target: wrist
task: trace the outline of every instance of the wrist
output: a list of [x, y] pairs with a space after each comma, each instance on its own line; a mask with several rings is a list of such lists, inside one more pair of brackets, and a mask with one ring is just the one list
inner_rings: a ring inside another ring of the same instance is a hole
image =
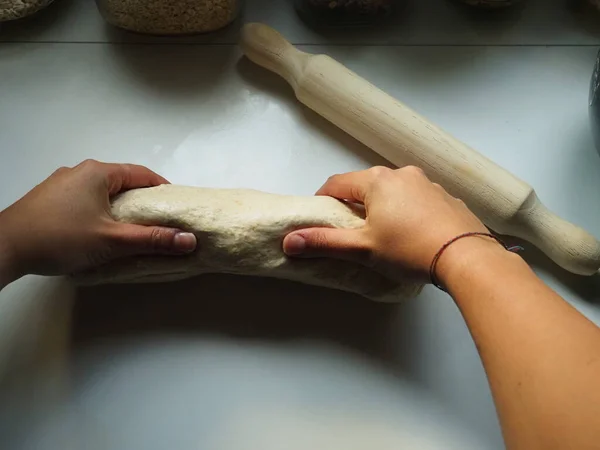
[[435, 276], [441, 285], [451, 292], [453, 285], [467, 279], [467, 275], [482, 267], [492, 267], [500, 262], [505, 260], [520, 259], [516, 254], [506, 250], [503, 245], [491, 237], [481, 236], [471, 236], [466, 238], [456, 241], [447, 248], [440, 257], [435, 268]]

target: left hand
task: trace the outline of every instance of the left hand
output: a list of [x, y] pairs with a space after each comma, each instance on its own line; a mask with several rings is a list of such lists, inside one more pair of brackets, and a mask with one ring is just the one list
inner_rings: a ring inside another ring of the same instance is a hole
[[129, 255], [146, 254], [184, 254], [194, 251], [196, 247], [196, 239], [193, 234], [174, 229], [118, 223], [111, 216], [110, 197], [128, 189], [148, 187], [169, 183], [164, 178], [142, 166], [127, 164], [109, 164], [88, 160], [73, 168], [61, 168], [17, 202], [0, 213], [0, 272], [0, 279], [11, 281], [25, 274], [57, 275], [68, 274], [103, 264], [111, 260]]

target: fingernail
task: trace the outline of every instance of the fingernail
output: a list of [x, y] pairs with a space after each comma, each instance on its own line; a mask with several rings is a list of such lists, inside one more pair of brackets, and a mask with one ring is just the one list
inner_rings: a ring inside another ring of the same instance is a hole
[[286, 254], [293, 256], [303, 254], [306, 248], [306, 242], [305, 238], [299, 235], [291, 235], [286, 240], [286, 246], [285, 250]]
[[177, 252], [188, 253], [192, 252], [196, 249], [197, 243], [196, 236], [192, 233], [184, 232], [180, 232], [175, 235], [173, 242], [174, 248]]

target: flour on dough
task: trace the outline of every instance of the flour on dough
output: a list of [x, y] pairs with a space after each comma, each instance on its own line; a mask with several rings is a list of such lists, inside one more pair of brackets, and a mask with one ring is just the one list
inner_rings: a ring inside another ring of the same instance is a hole
[[179, 257], [167, 256], [143, 256], [123, 259], [77, 276], [81, 284], [156, 282], [177, 280], [208, 273], [223, 273], [280, 278], [357, 293], [373, 300], [384, 302], [396, 302], [417, 295], [422, 287], [410, 281], [392, 280], [370, 269], [354, 263], [323, 258], [315, 259], [288, 258], [282, 251], [282, 242], [285, 235], [294, 230], [311, 227], [358, 228], [365, 224], [361, 212], [344, 203], [329, 197], [305, 197], [276, 195], [250, 190], [200, 188], [171, 185], [164, 185], [151, 188], [132, 190], [117, 196], [112, 202], [112, 212], [116, 220], [127, 223], [170, 226], [195, 233], [198, 241], [198, 250], [191, 255]]

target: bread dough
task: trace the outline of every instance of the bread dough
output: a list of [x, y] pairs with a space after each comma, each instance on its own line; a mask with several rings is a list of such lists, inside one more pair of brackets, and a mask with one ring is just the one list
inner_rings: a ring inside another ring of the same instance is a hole
[[193, 254], [184, 256], [144, 256], [120, 260], [80, 275], [76, 278], [83, 284], [155, 282], [178, 280], [206, 273], [224, 273], [282, 278], [310, 284], [354, 292], [376, 301], [397, 302], [420, 293], [421, 286], [413, 282], [390, 279], [366, 267], [354, 263], [324, 258], [312, 259], [288, 258], [281, 249], [284, 236], [294, 230], [311, 227], [359, 228], [364, 225], [363, 212], [358, 208], [329, 197], [304, 197], [276, 195], [250, 190], [216, 189], [165, 185], [156, 187], [128, 191], [116, 197], [112, 204], [112, 213], [116, 220], [128, 223], [174, 227], [195, 233], [199, 247]]

